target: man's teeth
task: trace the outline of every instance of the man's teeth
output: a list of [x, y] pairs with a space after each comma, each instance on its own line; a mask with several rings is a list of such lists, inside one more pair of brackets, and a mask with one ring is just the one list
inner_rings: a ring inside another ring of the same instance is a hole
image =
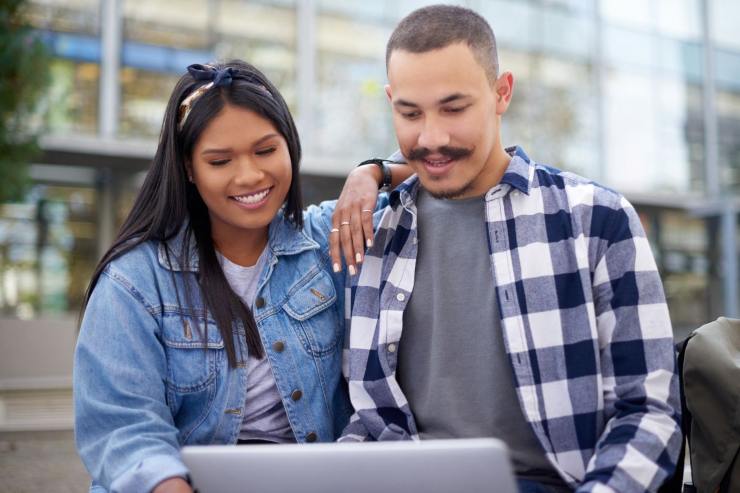
[[425, 161], [429, 164], [433, 166], [442, 166], [447, 164], [452, 160], [448, 158], [447, 159], [439, 160], [434, 160], [426, 159]]
[[256, 194], [248, 195], [237, 196], [233, 196], [234, 199], [242, 203], [251, 204], [258, 203], [266, 197], [270, 190], [267, 189], [263, 191]]

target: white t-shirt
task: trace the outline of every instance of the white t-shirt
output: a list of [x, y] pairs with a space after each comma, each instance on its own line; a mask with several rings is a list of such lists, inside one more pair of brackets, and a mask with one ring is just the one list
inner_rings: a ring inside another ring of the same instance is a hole
[[[274, 379], [269, 360], [266, 356], [261, 360], [249, 354], [247, 364], [247, 389], [245, 410], [238, 440], [262, 440], [280, 443], [295, 442], [295, 438]], [[267, 258], [265, 249], [254, 266], [244, 267], [232, 262], [219, 253], [217, 255], [226, 278], [233, 291], [238, 295], [247, 307], [253, 306], [257, 291], [259, 279]]]

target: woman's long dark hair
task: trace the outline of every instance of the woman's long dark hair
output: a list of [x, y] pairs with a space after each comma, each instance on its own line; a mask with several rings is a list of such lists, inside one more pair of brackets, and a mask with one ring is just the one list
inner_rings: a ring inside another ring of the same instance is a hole
[[[211, 225], [208, 210], [196, 188], [188, 179], [187, 167], [198, 139], [212, 119], [218, 115], [226, 104], [248, 109], [270, 120], [286, 141], [291, 160], [292, 178], [283, 214], [299, 229], [302, 225], [302, 202], [299, 172], [301, 149], [296, 128], [286, 103], [276, 88], [258, 69], [242, 61], [234, 60], [226, 63], [209, 64], [217, 71], [231, 67], [233, 73], [232, 82], [228, 85], [212, 87], [195, 100], [182, 128], [178, 129], [180, 103], [196, 89], [209, 81], [196, 80], [188, 73], [182, 76], [176, 85], [167, 105], [156, 154], [139, 193], [113, 244], [97, 265], [85, 295], [82, 312], [86, 306], [102, 272], [109, 262], [140, 244], [150, 240], [165, 242], [173, 237], [187, 224], [180, 253], [167, 251], [167, 255], [178, 255], [181, 264], [188, 266], [191, 234], [195, 241], [199, 264], [198, 282], [204, 311], [208, 310], [215, 320], [224, 342], [230, 366], [237, 365], [233, 323], [239, 321], [244, 328], [249, 353], [262, 358], [264, 354], [256, 324], [250, 310], [230, 288], [216, 255], [211, 234]], [[190, 289], [186, 287], [185, 300], [192, 308]], [[185, 283], [189, 287], [189, 277], [184, 275]], [[176, 293], [180, 304], [180, 296], [175, 282]]]

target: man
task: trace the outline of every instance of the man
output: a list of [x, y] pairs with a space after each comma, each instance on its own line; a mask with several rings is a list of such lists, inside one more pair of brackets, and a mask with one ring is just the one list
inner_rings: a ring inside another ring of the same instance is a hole
[[660, 279], [637, 213], [621, 195], [575, 175], [537, 164], [520, 148], [503, 148], [500, 133], [501, 119], [512, 100], [513, 74], [499, 73], [494, 34], [484, 19], [469, 9], [452, 6], [430, 6], [415, 11], [401, 21], [388, 42], [386, 60], [389, 83], [386, 89], [401, 152], [416, 174], [393, 192], [352, 293], [351, 327], [347, 362], [351, 399], [356, 411], [341, 440], [383, 440], [494, 436], [507, 442], [521, 491], [654, 492], [674, 469], [680, 444], [677, 387], [671, 328]]

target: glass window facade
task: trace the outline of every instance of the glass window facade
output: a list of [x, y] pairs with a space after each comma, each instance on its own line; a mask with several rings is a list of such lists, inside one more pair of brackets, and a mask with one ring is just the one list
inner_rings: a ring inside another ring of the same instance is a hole
[[362, 19], [355, 13], [337, 12], [329, 8], [320, 12], [317, 22], [317, 96], [314, 102], [314, 111], [317, 116], [316, 126], [313, 132], [315, 140], [313, 152], [346, 157], [349, 163], [356, 163], [370, 156], [391, 154], [395, 145], [390, 114], [384, 87], [386, 83], [385, 66], [385, 42], [390, 32], [387, 25]]
[[98, 114], [100, 67], [99, 63], [72, 60], [61, 58], [53, 58], [50, 69], [51, 83], [41, 105], [47, 129], [50, 133], [63, 135], [76, 134], [94, 135], [98, 129]]
[[297, 24], [295, 0], [290, 0], [263, 2], [249, 2], [242, 0], [221, 0], [216, 3], [214, 29], [215, 42], [213, 49], [215, 58], [224, 60], [236, 58], [250, 62], [263, 71], [278, 88], [288, 104], [295, 118], [299, 116], [296, 101], [296, 76]]
[[51, 184], [36, 184], [23, 203], [0, 205], [0, 311], [2, 315], [27, 319], [42, 315], [64, 314], [79, 310], [84, 292], [96, 259], [96, 196], [94, 188], [87, 186], [63, 186]]
[[123, 0], [123, 31], [121, 76], [121, 104], [119, 134], [124, 137], [137, 138], [152, 138], [158, 135], [167, 100], [177, 80], [189, 64], [237, 58], [249, 61], [265, 72], [279, 88], [293, 110], [297, 110], [295, 103], [295, 76], [296, 26], [295, 5], [289, 1], [267, 2], [249, 2], [241, 0], [190, 0], [179, 4], [177, 9], [172, 9], [172, 3], [165, 0]]
[[51, 85], [41, 103], [40, 108], [47, 131], [53, 134], [96, 134], [98, 125], [98, 112], [100, 65], [100, 17], [98, 0], [44, 0], [31, 2], [27, 5], [27, 18], [31, 25], [40, 31], [52, 55], [51, 68]]
[[99, 35], [100, 17], [99, 0], [35, 0], [28, 3], [28, 17], [33, 26], [52, 32], [61, 33], [71, 33], [95, 35]]
[[[709, 210], [707, 167], [718, 175], [723, 198], [733, 197], [740, 187], [740, 82], [740, 4], [734, 0], [466, 0], [453, 2], [474, 8], [492, 24], [498, 40], [501, 69], [514, 73], [514, 99], [503, 121], [504, 143], [522, 145], [538, 160], [591, 177], [626, 193], [635, 203], [650, 234], [664, 279], [674, 322], [687, 327], [723, 312], [716, 299], [723, 282], [718, 214]], [[116, 0], [121, 30], [119, 76], [116, 81], [118, 118], [114, 139], [153, 141], [158, 134], [168, 95], [187, 64], [216, 59], [242, 58], [261, 68], [280, 88], [301, 127], [306, 169], [318, 170], [324, 161], [333, 162], [331, 187], [318, 186], [331, 180], [309, 179], [307, 196], [322, 198], [359, 159], [391, 153], [397, 146], [385, 93], [385, 43], [396, 22], [407, 13], [432, 1], [352, 2], [333, 0], [187, 0], [175, 4], [165, 0]], [[32, 24], [41, 31], [53, 54], [52, 83], [43, 105], [46, 124], [51, 134], [90, 137], [100, 132], [101, 84], [106, 58], [101, 41], [103, 17], [100, 0], [31, 0], [28, 11]], [[69, 224], [72, 213], [54, 212], [71, 203], [54, 183], [39, 183], [25, 203], [4, 206], [3, 229], [25, 227], [26, 247], [13, 246], [16, 236], [3, 236], [0, 243], [4, 273], [18, 262], [12, 274], [3, 274], [3, 293], [5, 312], [23, 314], [76, 307], [73, 295], [55, 305], [50, 294], [33, 296], [22, 293], [51, 293], [78, 270], [58, 267], [72, 257], [56, 239]], [[39, 198], [52, 192], [48, 246], [37, 248]], [[136, 170], [122, 171], [127, 189], [117, 194], [115, 225], [120, 222], [136, 188]], [[100, 184], [90, 183], [81, 188], [99, 198]], [[102, 229], [99, 217], [90, 216], [89, 228]], [[48, 287], [34, 272], [50, 272]], [[680, 243], [681, 237], [691, 238], [690, 245]], [[655, 205], [654, 195], [667, 205]], [[17, 303], [30, 296], [23, 309]], [[705, 204], [692, 212], [695, 201]], [[716, 140], [716, 149], [705, 147]]]
[[712, 37], [716, 47], [714, 54], [714, 74], [716, 82], [716, 101], [718, 132], [718, 162], [720, 170], [720, 181], [724, 189], [735, 192], [740, 189], [740, 31], [737, 20], [740, 16], [740, 3], [730, 0], [714, 0], [711, 5], [710, 13], [711, 17]]

